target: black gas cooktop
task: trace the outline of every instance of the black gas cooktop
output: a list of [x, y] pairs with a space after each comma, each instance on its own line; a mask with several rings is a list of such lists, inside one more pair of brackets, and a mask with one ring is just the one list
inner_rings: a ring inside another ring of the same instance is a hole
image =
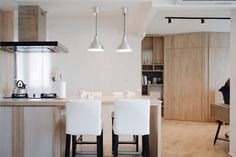
[[12, 96], [10, 97], [4, 97], [7, 98], [15, 98], [20, 99], [18, 98], [27, 99], [34, 99], [47, 98], [52, 99], [53, 98], [57, 98], [57, 97], [56, 93], [42, 93], [41, 92], [40, 97], [36, 97], [34, 94], [32, 97], [29, 97], [27, 93], [23, 93], [25, 94], [12, 94]]

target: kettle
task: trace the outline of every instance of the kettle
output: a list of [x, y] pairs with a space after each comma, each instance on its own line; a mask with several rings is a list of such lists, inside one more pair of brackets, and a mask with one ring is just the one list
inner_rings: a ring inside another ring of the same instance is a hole
[[16, 86], [13, 91], [13, 94], [19, 94], [20, 95], [27, 94], [26, 84], [23, 84], [25, 83], [21, 80], [19, 80], [16, 82]]

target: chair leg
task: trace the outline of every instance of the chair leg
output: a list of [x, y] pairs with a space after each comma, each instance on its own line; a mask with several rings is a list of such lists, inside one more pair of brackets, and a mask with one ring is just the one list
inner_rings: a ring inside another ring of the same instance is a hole
[[215, 145], [218, 138], [219, 133], [222, 123], [220, 120], [219, 123], [216, 133], [214, 141], [214, 145]]
[[114, 152], [114, 129], [113, 131], [114, 118], [112, 118], [112, 155]]
[[101, 156], [103, 157], [104, 156], [103, 147], [103, 131], [102, 129], [101, 136]]
[[77, 136], [76, 135], [72, 135], [72, 157], [75, 157], [76, 153], [76, 142]]
[[119, 136], [114, 134], [114, 157], [118, 157], [118, 146]]
[[150, 148], [149, 139], [149, 135], [146, 135], [144, 136], [145, 140], [145, 149], [146, 157], [150, 157]]
[[142, 137], [142, 153], [143, 157], [146, 157], [146, 148], [145, 145], [146, 147], [145, 143], [145, 139], [143, 135]]
[[70, 147], [71, 139], [71, 135], [70, 134], [66, 134], [66, 140], [65, 153], [65, 157], [69, 157], [70, 155]]
[[136, 138], [135, 137], [136, 143], [136, 152], [140, 151], [139, 150], [139, 136], [135, 136]]
[[97, 157], [102, 157], [103, 155], [103, 151], [102, 153], [103, 149], [103, 145], [102, 147], [103, 140], [102, 142], [103, 135], [103, 132], [101, 132], [101, 135], [97, 136]]

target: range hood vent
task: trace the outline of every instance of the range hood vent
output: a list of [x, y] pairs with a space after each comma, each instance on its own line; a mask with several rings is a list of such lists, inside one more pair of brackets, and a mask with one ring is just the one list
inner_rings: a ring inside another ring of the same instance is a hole
[[176, 0], [176, 4], [181, 5], [236, 5], [236, 0]]
[[27, 41], [11, 42], [5, 41], [7, 42], [0, 42], [0, 50], [1, 50], [14, 53], [14, 52], [18, 53], [23, 52], [44, 52], [61, 53], [68, 53], [69, 51], [69, 50], [57, 41]]
[[14, 53], [14, 52], [18, 53], [23, 52], [23, 53], [36, 52], [43, 52], [62, 53], [60, 52], [68, 53], [68, 49], [57, 41], [46, 41], [46, 12], [43, 10], [38, 6], [19, 6], [18, 9], [18, 37], [19, 41], [8, 41], [0, 42], [0, 50], [1, 50]]

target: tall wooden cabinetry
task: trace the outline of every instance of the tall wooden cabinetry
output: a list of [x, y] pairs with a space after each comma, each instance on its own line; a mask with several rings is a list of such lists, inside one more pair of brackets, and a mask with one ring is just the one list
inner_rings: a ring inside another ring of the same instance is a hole
[[4, 11], [0, 10], [0, 41], [12, 41], [14, 37], [13, 35], [14, 33], [13, 16], [13, 12], [11, 11]]
[[226, 45], [228, 34], [222, 33], [189, 33], [187, 34], [169, 35], [165, 37], [165, 47], [164, 60], [165, 64], [164, 79], [165, 84], [164, 87], [164, 100], [165, 102], [164, 106], [165, 110], [164, 116], [168, 119], [186, 120], [197, 121], [208, 121], [211, 119], [210, 112], [210, 104], [213, 100], [214, 91], [219, 88], [219, 85], [223, 85], [222, 82], [229, 76], [228, 71], [229, 53], [228, 42]]
[[142, 42], [142, 95], [153, 95], [157, 96], [161, 98], [163, 97], [163, 85], [164, 81], [163, 77], [164, 73], [164, 37], [157, 36], [153, 36], [149, 35], [144, 38]]

